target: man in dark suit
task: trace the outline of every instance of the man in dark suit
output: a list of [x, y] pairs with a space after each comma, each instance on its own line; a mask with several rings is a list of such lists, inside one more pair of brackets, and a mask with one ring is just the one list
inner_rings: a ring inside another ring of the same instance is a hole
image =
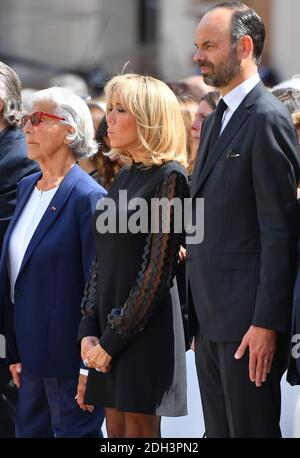
[[[17, 127], [21, 116], [22, 103], [21, 102], [21, 84], [19, 79], [15, 72], [8, 66], [0, 61], [0, 256], [1, 254], [4, 235], [15, 208], [18, 182], [24, 177], [39, 170], [36, 163], [28, 159], [25, 138], [21, 130]], [[9, 384], [11, 377], [8, 368], [0, 366], [0, 437], [12, 437], [14, 428], [13, 424], [9, 417], [9, 412], [13, 412], [13, 401], [14, 393]]]
[[18, 127], [19, 121], [22, 114], [21, 89], [21, 83], [16, 73], [8, 66], [0, 61], [0, 174], [1, 178], [0, 183], [0, 254], [1, 254], [4, 235], [14, 210], [16, 204], [17, 184], [24, 177], [39, 170], [38, 166], [35, 162], [28, 159], [25, 139], [22, 131]]
[[201, 137], [201, 144], [192, 180], [193, 217], [200, 217], [196, 210], [196, 198], [204, 198], [204, 241], [200, 244], [189, 244], [187, 248], [189, 283], [194, 305], [191, 309], [190, 320], [195, 338], [195, 355], [207, 437], [280, 437], [280, 380], [287, 364], [298, 222], [297, 218], [296, 187], [299, 176], [298, 147], [294, 129], [288, 111], [265, 88], [258, 78], [257, 67], [260, 61], [265, 37], [265, 30], [261, 19], [255, 12], [239, 2], [226, 2], [214, 6], [203, 16], [196, 30], [195, 40], [196, 52], [193, 60], [200, 66], [205, 83], [219, 88], [222, 97], [216, 111], [205, 120]]

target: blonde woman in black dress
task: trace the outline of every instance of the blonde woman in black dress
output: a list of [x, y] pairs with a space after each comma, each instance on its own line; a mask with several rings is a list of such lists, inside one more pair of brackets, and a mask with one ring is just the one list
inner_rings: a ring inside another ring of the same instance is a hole
[[[117, 151], [127, 162], [117, 177], [107, 197], [114, 203], [116, 211], [116, 222], [104, 228], [107, 215], [105, 205], [95, 213], [94, 232], [97, 249], [97, 258], [94, 263], [82, 305], [83, 316], [79, 333], [83, 361], [90, 368], [86, 389], [78, 391], [78, 403], [83, 409], [99, 404], [105, 406], [108, 437], [160, 437], [160, 416], [177, 416], [186, 415], [186, 379], [184, 334], [179, 302], [172, 286], [178, 260], [178, 253], [184, 230], [176, 228], [175, 208], [167, 205], [162, 211], [159, 218], [150, 208], [152, 198], [156, 198], [177, 201], [177, 212], [188, 192], [185, 170], [186, 160], [186, 145], [185, 128], [177, 99], [167, 85], [156, 79], [139, 75], [128, 74], [114, 77], [106, 86], [108, 134], [113, 153]], [[147, 209], [136, 222], [140, 229], [132, 228], [136, 198], [143, 198]], [[120, 191], [127, 194], [128, 207], [120, 197]], [[170, 230], [163, 229], [162, 223], [170, 220]], [[183, 216], [182, 211], [178, 216], [182, 223]]]

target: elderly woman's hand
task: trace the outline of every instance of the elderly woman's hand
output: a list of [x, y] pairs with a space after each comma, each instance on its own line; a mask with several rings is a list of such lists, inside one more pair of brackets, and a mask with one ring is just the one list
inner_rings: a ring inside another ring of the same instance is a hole
[[[89, 405], [84, 403], [84, 399], [87, 380], [87, 376], [80, 373], [77, 388], [77, 393], [76, 397], [77, 403], [82, 410], [88, 410], [89, 412], [93, 412], [95, 406]], [[92, 367], [88, 365], [87, 355], [89, 350], [97, 345], [99, 341], [98, 337], [92, 336], [86, 336], [81, 341], [81, 357], [84, 363], [88, 367]]]
[[77, 401], [77, 403], [82, 410], [87, 410], [91, 413], [93, 412], [94, 408], [94, 406], [87, 404], [84, 403], [84, 399], [86, 386], [87, 380], [87, 376], [80, 374], [79, 376], [77, 388], [77, 394], [75, 398]]
[[87, 355], [88, 351], [99, 343], [99, 339], [97, 337], [93, 336], [86, 336], [88, 337], [84, 337], [81, 341], [81, 355], [82, 361], [86, 364], [87, 359]]
[[110, 369], [110, 363], [112, 359], [112, 357], [102, 348], [100, 344], [97, 344], [97, 345], [91, 348], [87, 353], [86, 359], [88, 363], [88, 367], [90, 367], [94, 368], [100, 372], [107, 373]]

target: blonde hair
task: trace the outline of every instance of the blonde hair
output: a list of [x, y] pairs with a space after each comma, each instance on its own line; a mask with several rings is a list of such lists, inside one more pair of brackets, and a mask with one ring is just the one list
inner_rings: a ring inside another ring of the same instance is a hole
[[[186, 141], [186, 132], [178, 100], [172, 91], [165, 83], [152, 77], [135, 74], [126, 74], [113, 77], [105, 86], [105, 93], [108, 113], [113, 100], [117, 94], [120, 98], [124, 109], [130, 113], [136, 118], [138, 138], [140, 143], [141, 161], [145, 166], [160, 165], [168, 161], [175, 160], [185, 166], [187, 162]], [[132, 163], [132, 158], [128, 151], [124, 151], [117, 149], [113, 149], [110, 154], [119, 153], [126, 163]]]
[[298, 128], [300, 127], [300, 113], [298, 110], [296, 113], [295, 111], [292, 115], [293, 122], [295, 127]]

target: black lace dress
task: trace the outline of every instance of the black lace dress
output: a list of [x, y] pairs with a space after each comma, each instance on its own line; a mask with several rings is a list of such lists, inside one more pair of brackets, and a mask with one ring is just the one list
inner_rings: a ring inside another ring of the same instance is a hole
[[[85, 402], [89, 404], [98, 404], [124, 411], [167, 416], [178, 416], [187, 414], [186, 401], [186, 378], [184, 333], [181, 312], [176, 288], [173, 283], [178, 257], [179, 246], [182, 241], [182, 233], [174, 233], [175, 211], [161, 212], [163, 220], [169, 215], [171, 231], [167, 232], [162, 231], [160, 219], [158, 226], [160, 230], [146, 233], [134, 233], [124, 230], [124, 224], [136, 217], [137, 206], [133, 211], [119, 200], [119, 190], [126, 190], [128, 203], [132, 198], [141, 197], [150, 205], [151, 198], [155, 197], [171, 199], [176, 198], [181, 201], [189, 194], [184, 169], [176, 162], [169, 162], [160, 167], [143, 168], [138, 162], [121, 170], [107, 197], [114, 200], [117, 210], [116, 233], [99, 233], [97, 229], [101, 226], [101, 217], [107, 209], [95, 211], [94, 232], [97, 249], [97, 259], [94, 263], [82, 303], [82, 319], [79, 332], [79, 339], [88, 336], [99, 336], [102, 347], [112, 356], [111, 370], [104, 374], [90, 369], [87, 384]], [[148, 205], [148, 229], [155, 218]]]

